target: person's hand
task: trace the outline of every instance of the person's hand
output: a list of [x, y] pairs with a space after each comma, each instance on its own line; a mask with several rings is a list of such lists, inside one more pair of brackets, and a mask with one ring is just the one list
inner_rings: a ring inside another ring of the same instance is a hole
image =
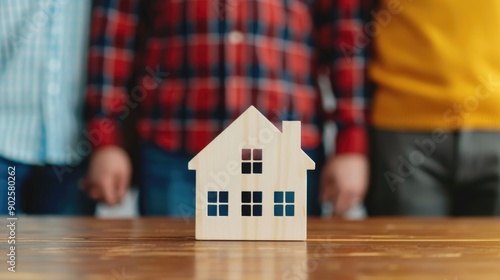
[[127, 153], [121, 148], [114, 146], [110, 146], [99, 149], [92, 155], [87, 176], [82, 182], [82, 186], [90, 197], [94, 199], [105, 203], [109, 205], [115, 205], [120, 203], [124, 197], [130, 184], [131, 172], [131, 164]]
[[322, 172], [321, 185], [321, 202], [330, 201], [334, 203], [334, 210], [336, 215], [343, 215], [354, 206], [362, 202], [368, 185], [369, 172], [369, 168], [367, 156], [359, 154], [344, 154], [331, 157]]

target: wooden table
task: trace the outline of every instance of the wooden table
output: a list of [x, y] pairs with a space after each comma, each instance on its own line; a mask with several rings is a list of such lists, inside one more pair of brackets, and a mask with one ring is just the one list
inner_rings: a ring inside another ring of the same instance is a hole
[[7, 243], [3, 236], [1, 246], [4, 267], [0, 272], [0, 279], [106, 279], [110, 280], [167, 279], [393, 279], [439, 279], [443, 280], [484, 279], [500, 279], [500, 219], [374, 219], [357, 222], [313, 219], [309, 220], [307, 242], [248, 242], [194, 241], [194, 222], [161, 218], [146, 218], [131, 220], [109, 220], [86, 218], [18, 217], [16, 232], [16, 273], [9, 272], [6, 265]]

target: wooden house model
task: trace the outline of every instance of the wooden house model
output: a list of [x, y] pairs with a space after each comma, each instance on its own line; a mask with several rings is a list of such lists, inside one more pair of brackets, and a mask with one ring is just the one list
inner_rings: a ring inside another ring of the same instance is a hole
[[301, 126], [299, 121], [282, 121], [282, 132], [252, 105], [189, 162], [188, 168], [196, 171], [196, 239], [201, 240], [305, 240], [307, 224], [306, 186], [307, 170], [315, 169], [315, 163], [301, 148]]

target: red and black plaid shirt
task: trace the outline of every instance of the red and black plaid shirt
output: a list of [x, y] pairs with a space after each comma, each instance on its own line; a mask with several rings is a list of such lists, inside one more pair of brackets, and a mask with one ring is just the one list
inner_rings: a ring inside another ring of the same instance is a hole
[[367, 95], [364, 89], [364, 50], [357, 45], [363, 29], [364, 0], [139, 0], [98, 0], [94, 2], [89, 59], [89, 83], [87, 93], [87, 110], [91, 131], [99, 131], [103, 137], [97, 146], [121, 143], [120, 121], [137, 108], [140, 113], [137, 129], [141, 139], [152, 141], [168, 150], [196, 153], [204, 147], [233, 120], [253, 104], [274, 123], [289, 119], [302, 121], [302, 148], [315, 148], [321, 141], [321, 125], [325, 115], [322, 109], [320, 95], [316, 85], [318, 73], [324, 69], [328, 70], [337, 102], [334, 118], [339, 127], [337, 142], [337, 153], [366, 153], [366, 132], [365, 128]]

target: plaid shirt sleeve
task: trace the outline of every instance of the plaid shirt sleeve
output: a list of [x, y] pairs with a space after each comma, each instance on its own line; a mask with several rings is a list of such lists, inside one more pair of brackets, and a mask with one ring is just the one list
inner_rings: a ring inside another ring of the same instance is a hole
[[334, 118], [338, 128], [338, 132], [336, 140], [336, 154], [353, 153], [367, 154], [368, 150], [367, 124], [369, 97], [368, 92], [365, 87], [366, 81], [364, 76], [365, 72], [366, 53], [365, 49], [368, 38], [363, 32], [364, 21], [367, 17], [367, 12], [370, 4], [368, 0], [316, 0], [313, 10], [316, 28], [315, 35], [318, 47], [318, 53], [317, 60], [327, 68], [336, 100], [336, 109], [334, 113]]
[[132, 74], [136, 36], [139, 18], [139, 0], [95, 0], [93, 4], [93, 10], [89, 51], [88, 58], [88, 82], [86, 92], [86, 115], [88, 123], [88, 132], [92, 137], [94, 148], [110, 145], [123, 145], [121, 130], [121, 121], [126, 118], [129, 113], [127, 86]]

